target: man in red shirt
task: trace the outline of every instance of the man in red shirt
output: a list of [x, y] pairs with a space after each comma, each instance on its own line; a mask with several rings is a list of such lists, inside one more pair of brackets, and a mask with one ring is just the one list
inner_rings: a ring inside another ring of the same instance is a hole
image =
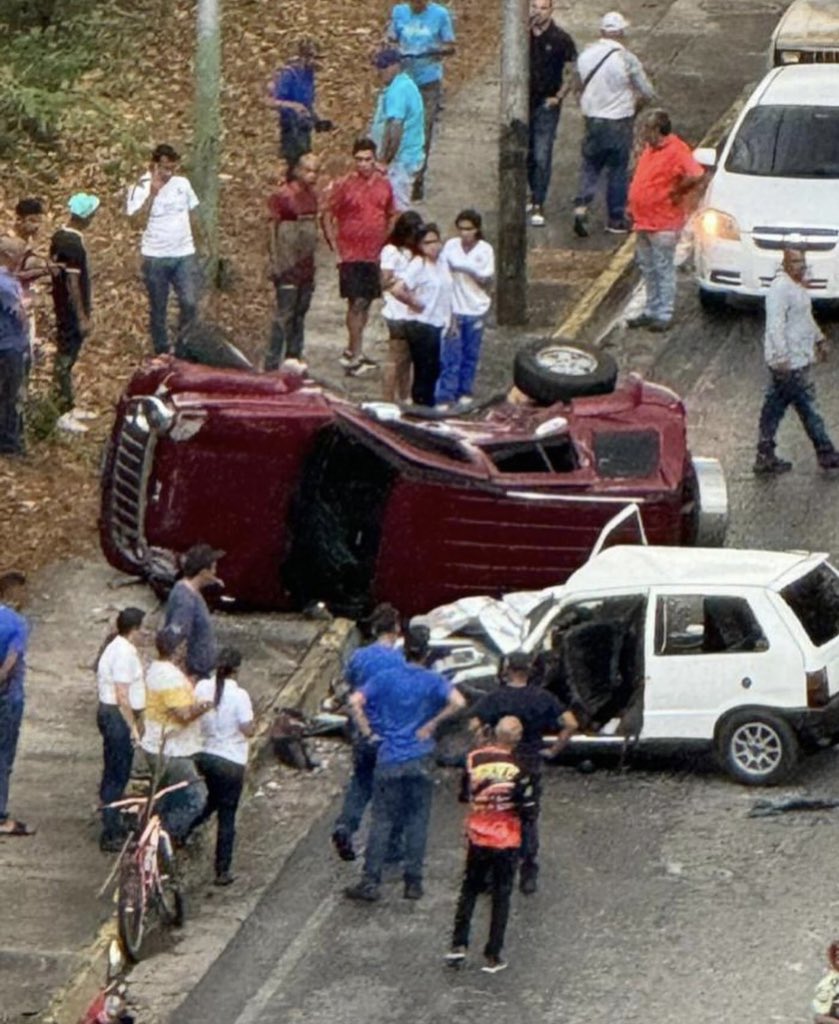
[[341, 297], [348, 301], [347, 322], [349, 340], [348, 347], [340, 357], [348, 375], [359, 376], [374, 368], [377, 364], [362, 353], [363, 332], [367, 322], [372, 301], [381, 295], [379, 261], [380, 253], [388, 237], [395, 215], [395, 207], [391, 185], [376, 165], [376, 147], [372, 140], [364, 138], [356, 141], [353, 147], [354, 171], [335, 183], [329, 195], [323, 218], [324, 233], [331, 248], [337, 253]]
[[630, 186], [628, 207], [636, 236], [636, 258], [645, 284], [646, 300], [644, 311], [638, 316], [626, 320], [629, 328], [645, 328], [657, 332], [669, 330], [672, 319], [676, 294], [675, 249], [688, 215], [687, 196], [704, 182], [704, 170], [693, 157], [690, 147], [673, 133], [669, 116], [664, 110], [654, 109], [647, 114], [642, 131], [645, 146], [640, 157]]
[[288, 179], [268, 198], [269, 228], [269, 273], [276, 291], [276, 310], [264, 363], [264, 370], [276, 370], [286, 358], [301, 359], [304, 342], [304, 320], [314, 292], [318, 202], [314, 188], [318, 173], [318, 160], [312, 153], [304, 153], [291, 170]]

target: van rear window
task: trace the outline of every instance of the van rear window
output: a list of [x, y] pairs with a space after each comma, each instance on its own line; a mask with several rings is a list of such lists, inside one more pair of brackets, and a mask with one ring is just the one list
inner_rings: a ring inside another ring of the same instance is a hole
[[839, 577], [830, 565], [823, 563], [815, 569], [782, 590], [780, 594], [796, 615], [814, 646], [819, 647], [829, 642], [839, 635]]

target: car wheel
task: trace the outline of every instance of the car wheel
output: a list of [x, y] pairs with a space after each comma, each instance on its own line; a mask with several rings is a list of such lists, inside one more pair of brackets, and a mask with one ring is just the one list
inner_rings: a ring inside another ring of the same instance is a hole
[[712, 291], [700, 286], [698, 290], [699, 303], [703, 310], [708, 313], [720, 313], [726, 311], [728, 307], [727, 293], [723, 292]]
[[799, 744], [796, 735], [790, 725], [782, 719], [765, 712], [737, 711], [726, 718], [718, 732], [717, 745], [718, 753], [724, 768], [733, 779], [747, 785], [775, 785], [787, 778], [797, 763], [799, 752]]
[[516, 354], [514, 364], [514, 380], [516, 387], [534, 401], [542, 405], [570, 401], [574, 398], [609, 393], [614, 390], [617, 374], [617, 364], [612, 356], [589, 346], [557, 339], [541, 339], [523, 345]]

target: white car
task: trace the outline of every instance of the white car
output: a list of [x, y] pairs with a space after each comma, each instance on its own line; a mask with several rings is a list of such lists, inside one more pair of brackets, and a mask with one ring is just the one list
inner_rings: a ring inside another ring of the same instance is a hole
[[770, 65], [775, 66], [787, 64], [836, 62], [839, 58], [839, 0], [793, 0], [781, 18], [773, 34], [770, 49]]
[[[839, 739], [839, 574], [824, 554], [726, 549], [684, 549], [622, 544], [602, 551], [572, 575], [562, 588], [498, 602], [488, 598], [465, 609], [462, 602], [428, 615], [435, 650], [448, 657], [448, 674], [460, 684], [483, 682], [504, 653], [516, 647], [535, 652], [547, 648], [553, 631], [556, 650], [549, 657], [548, 686], [588, 725], [572, 744], [668, 744], [712, 747], [730, 776], [746, 784], [774, 784], [789, 776], [802, 751]], [[460, 621], [460, 636], [447, 635], [446, 625]]]
[[783, 248], [790, 246], [805, 250], [808, 264], [807, 284], [816, 299], [839, 299], [839, 75], [839, 64], [801, 64], [778, 67], [768, 73], [748, 100], [720, 153], [705, 148], [695, 151], [699, 162], [716, 168], [695, 220], [695, 266], [701, 301], [706, 308], [722, 305], [729, 296], [763, 297], [780, 266]]

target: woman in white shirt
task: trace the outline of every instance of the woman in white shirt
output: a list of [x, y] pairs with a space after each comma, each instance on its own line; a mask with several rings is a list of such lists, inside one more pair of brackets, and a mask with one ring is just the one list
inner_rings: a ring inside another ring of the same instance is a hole
[[204, 821], [215, 811], [218, 819], [215, 858], [215, 885], [226, 886], [234, 880], [230, 870], [235, 840], [235, 819], [243, 787], [249, 747], [248, 740], [254, 733], [254, 717], [250, 697], [233, 677], [241, 664], [241, 653], [234, 648], [224, 648], [219, 654], [214, 676], [200, 681], [196, 687], [196, 700], [212, 702], [212, 709], [202, 718], [203, 752], [195, 759], [208, 787], [208, 802], [200, 821]]
[[414, 256], [414, 249], [417, 231], [422, 223], [422, 219], [416, 211], [409, 210], [401, 214], [394, 224], [391, 234], [380, 255], [380, 273], [383, 302], [382, 314], [388, 329], [388, 359], [384, 367], [383, 384], [383, 399], [389, 402], [403, 402], [408, 400], [411, 383], [411, 359], [404, 329], [404, 322], [410, 311], [392, 292], [393, 286], [401, 279]]
[[392, 291], [409, 308], [405, 324], [405, 334], [410, 352], [414, 375], [411, 396], [416, 405], [431, 407], [435, 406], [435, 392], [440, 370], [440, 349], [442, 335], [450, 330], [452, 319], [452, 279], [447, 265], [441, 258], [442, 242], [436, 224], [430, 223], [419, 228], [417, 239], [418, 254], [410, 263], [401, 282], [397, 282]]
[[481, 215], [475, 210], [467, 209], [460, 212], [455, 220], [458, 236], [447, 241], [441, 253], [452, 274], [454, 323], [452, 333], [443, 340], [440, 377], [437, 389], [437, 398], [440, 403], [458, 402], [463, 406], [471, 402], [484, 331], [484, 320], [491, 304], [491, 288], [495, 271], [495, 261], [493, 247], [483, 239]]

